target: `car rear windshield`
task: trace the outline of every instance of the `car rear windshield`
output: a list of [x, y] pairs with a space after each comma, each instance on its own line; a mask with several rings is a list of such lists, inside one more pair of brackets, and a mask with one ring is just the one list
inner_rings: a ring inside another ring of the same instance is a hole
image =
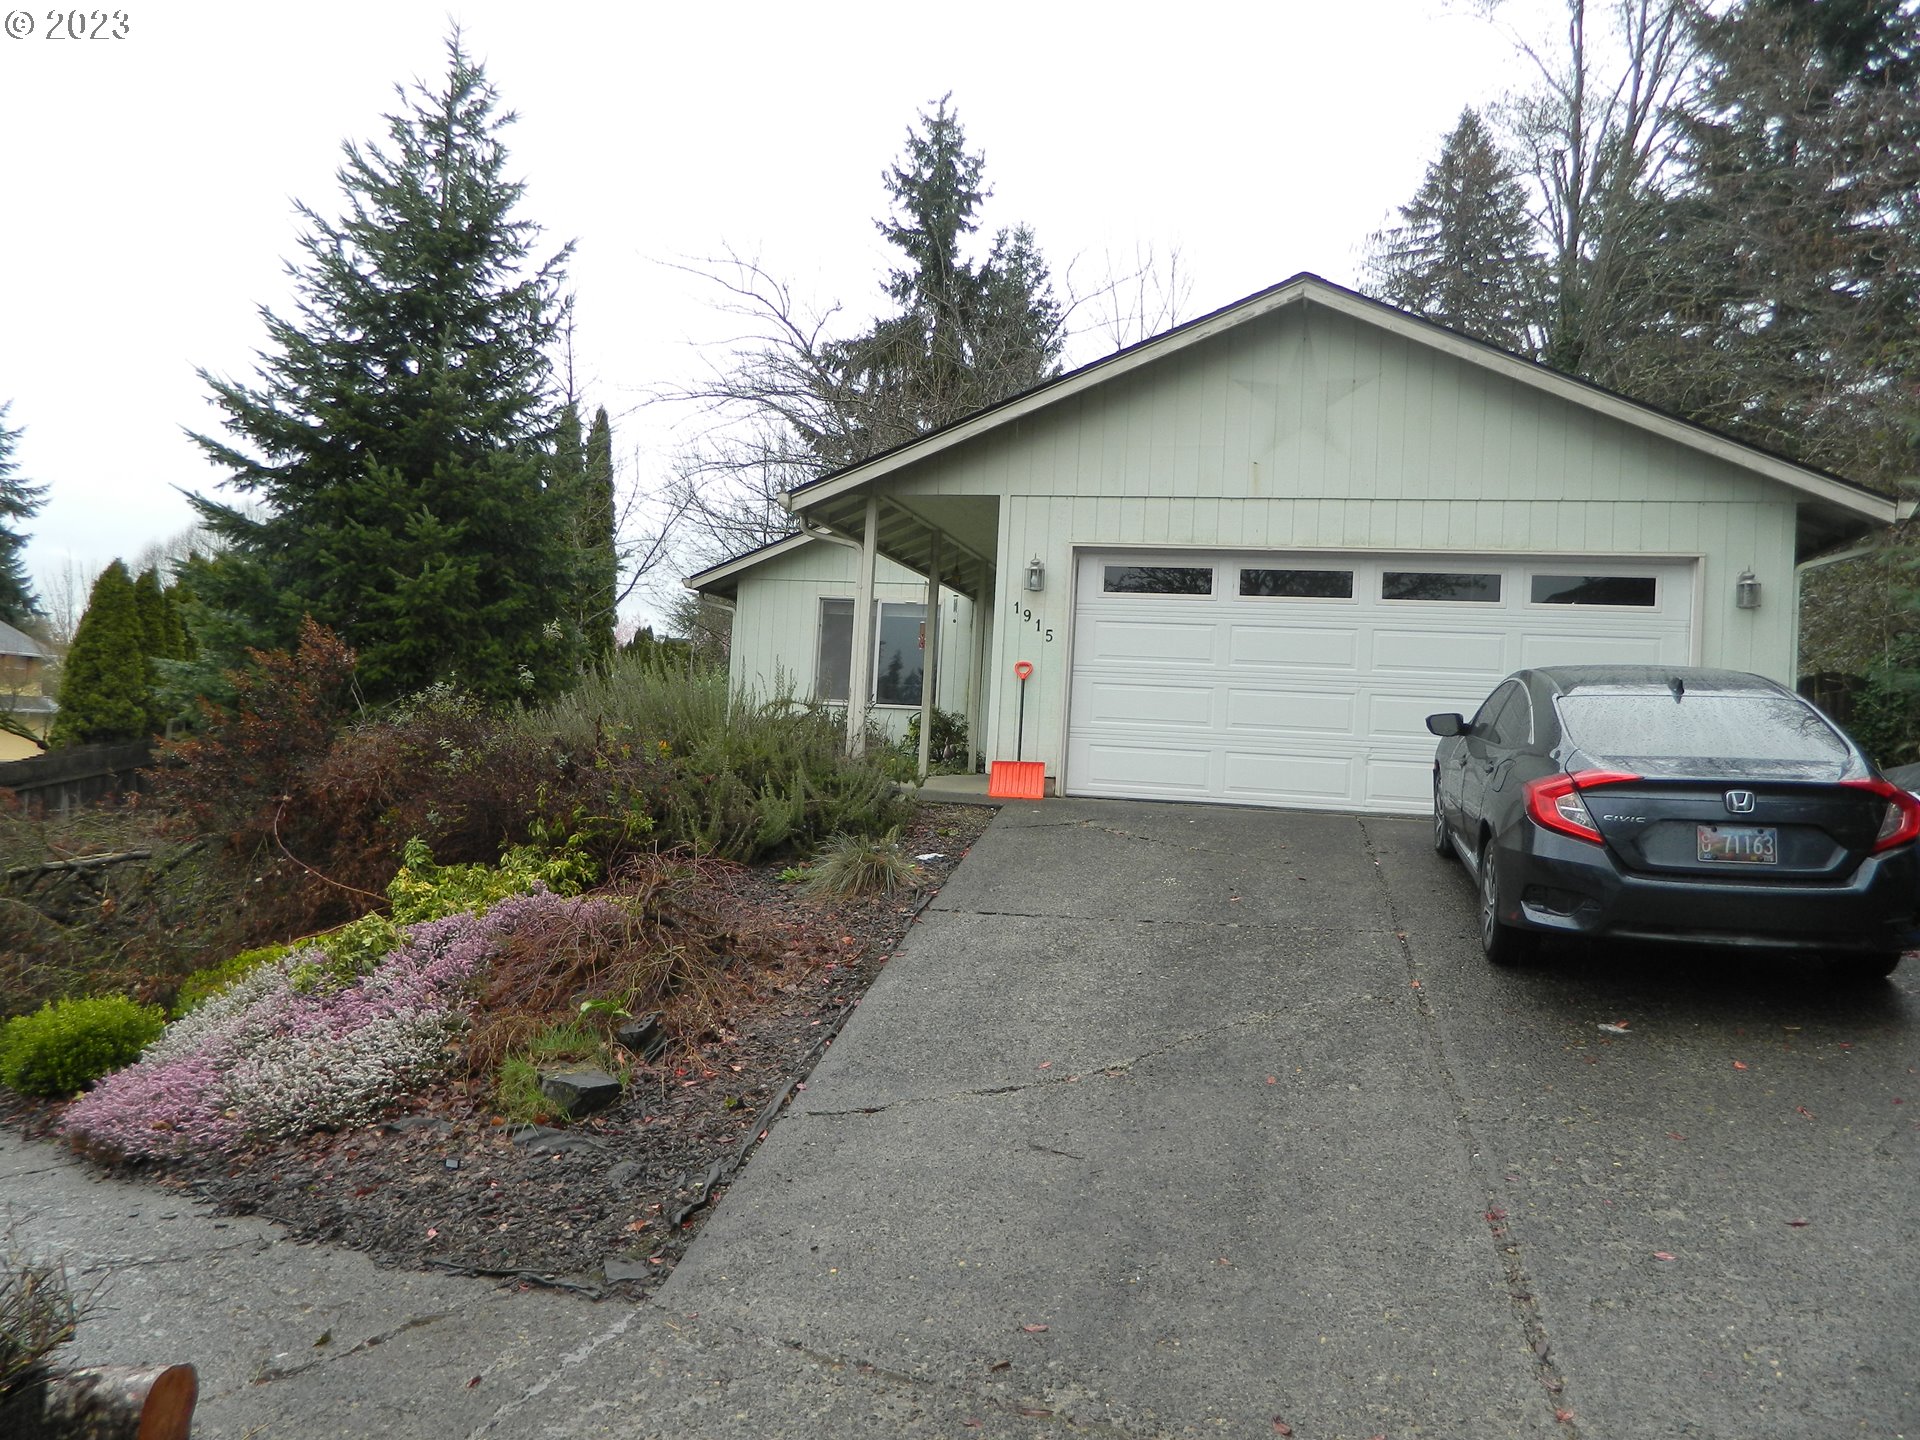
[[1712, 757], [1717, 761], [1829, 761], [1844, 764], [1850, 755], [1846, 742], [1816, 711], [1788, 696], [1763, 693], [1729, 694], [1687, 693], [1677, 700], [1671, 693], [1574, 693], [1559, 697], [1556, 705], [1566, 734], [1588, 755], [1615, 758], [1639, 757], [1672, 759]]

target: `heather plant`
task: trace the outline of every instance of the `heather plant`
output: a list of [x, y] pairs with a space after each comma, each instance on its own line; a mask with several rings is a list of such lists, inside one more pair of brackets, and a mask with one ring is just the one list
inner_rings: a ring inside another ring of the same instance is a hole
[[24, 1095], [68, 1096], [108, 1073], [132, 1062], [163, 1031], [165, 1013], [157, 1006], [141, 1006], [124, 995], [52, 1001], [34, 1013], [9, 1020], [0, 1029], [0, 1083]]
[[231, 1147], [248, 1135], [285, 1136], [370, 1120], [446, 1065], [450, 1041], [464, 1028], [466, 998], [473, 980], [511, 933], [568, 907], [595, 903], [542, 892], [507, 897], [484, 916], [456, 915], [412, 925], [376, 969], [337, 988], [299, 988], [294, 974], [312, 959], [311, 945], [262, 964], [171, 1027], [139, 1064], [109, 1077], [68, 1110], [61, 1128], [83, 1144], [120, 1155], [142, 1156]]
[[277, 960], [286, 954], [290, 946], [275, 944], [242, 951], [217, 964], [195, 971], [180, 983], [171, 1008], [171, 1018], [176, 1021], [191, 1013], [209, 1000], [264, 964]]

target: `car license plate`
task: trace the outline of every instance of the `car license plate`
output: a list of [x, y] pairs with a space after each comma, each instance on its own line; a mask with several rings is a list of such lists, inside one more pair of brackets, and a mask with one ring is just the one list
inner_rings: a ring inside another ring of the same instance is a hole
[[1751, 864], [1778, 864], [1778, 836], [1776, 827], [1702, 825], [1697, 827], [1697, 857], [1702, 863]]

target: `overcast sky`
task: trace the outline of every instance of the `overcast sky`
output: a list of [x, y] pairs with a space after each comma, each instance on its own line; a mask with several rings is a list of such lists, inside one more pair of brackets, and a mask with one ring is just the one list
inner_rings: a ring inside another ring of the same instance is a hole
[[[195, 369], [246, 379], [264, 335], [257, 307], [287, 308], [283, 261], [296, 253], [295, 200], [337, 215], [340, 143], [382, 135], [397, 81], [443, 79], [445, 33], [456, 19], [519, 123], [508, 132], [511, 172], [529, 183], [524, 209], [554, 244], [576, 240], [577, 363], [588, 401], [611, 411], [624, 478], [647, 487], [665, 473], [674, 438], [644, 395], [695, 374], [730, 328], [708, 290], [673, 264], [731, 249], [757, 258], [813, 301], [871, 314], [890, 255], [871, 225], [886, 203], [880, 180], [917, 112], [949, 91], [992, 187], [984, 229], [1029, 222], [1053, 267], [1085, 282], [1141, 245], [1178, 249], [1193, 283], [1187, 315], [1213, 309], [1303, 269], [1352, 284], [1364, 235], [1409, 196], [1457, 112], [1522, 80], [1508, 40], [1463, 5], [1421, 0], [1245, 5], [871, 4], [585, 7], [515, 3], [269, 5], [126, 1], [123, 39], [52, 39], [46, 10], [14, 11], [0, 40], [0, 135], [6, 136], [0, 263], [0, 403], [11, 399], [23, 474], [52, 487], [27, 556], [44, 589], [72, 561], [92, 571], [190, 524], [181, 490], [210, 491], [219, 480], [184, 433], [218, 424]], [[13, 39], [24, 12], [36, 33]]]

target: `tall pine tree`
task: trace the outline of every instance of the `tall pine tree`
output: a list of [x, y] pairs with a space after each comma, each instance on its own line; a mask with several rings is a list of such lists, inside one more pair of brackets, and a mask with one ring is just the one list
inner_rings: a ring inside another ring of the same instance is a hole
[[304, 615], [335, 629], [359, 651], [359, 681], [371, 699], [389, 698], [447, 679], [488, 697], [546, 694], [569, 680], [577, 665], [567, 614], [573, 581], [571, 516], [549, 477], [556, 412], [550, 365], [569, 245], [544, 261], [531, 260], [539, 227], [515, 215], [525, 187], [507, 177], [502, 131], [513, 119], [456, 33], [447, 40], [448, 72], [440, 89], [401, 89], [402, 110], [387, 117], [387, 143], [345, 146], [342, 218], [330, 221], [304, 204], [293, 316], [263, 311], [269, 343], [252, 385], [203, 375], [224, 415], [228, 438], [195, 437], [253, 508], [197, 499], [204, 521], [231, 549], [194, 579], [201, 603], [246, 618], [252, 645], [292, 647]]
[[964, 252], [979, 227], [977, 211], [986, 198], [983, 154], [967, 151], [965, 132], [948, 96], [908, 134], [905, 153], [883, 176], [895, 213], [875, 222], [883, 237], [902, 252], [905, 263], [888, 274], [884, 290], [898, 308], [861, 336], [826, 346], [815, 396], [825, 403], [830, 423], [806, 437], [829, 466], [846, 465], [963, 418], [1055, 375], [1062, 348], [1064, 316], [1033, 233], [1026, 225], [997, 232], [986, 256], [975, 261]]
[[14, 450], [22, 429], [4, 424], [11, 402], [0, 404], [0, 622], [19, 626], [36, 614], [39, 606], [22, 558], [27, 536], [18, 528], [39, 511], [45, 500], [46, 486], [30, 484], [19, 475]]
[[1399, 209], [1400, 223], [1371, 236], [1367, 263], [1369, 291], [1390, 303], [1517, 353], [1536, 354], [1541, 338], [1545, 276], [1524, 187], [1479, 115], [1469, 106], [1463, 112], [1413, 198]]
[[611, 426], [604, 406], [597, 410], [586, 440], [576, 516], [581, 572], [581, 624], [588, 665], [604, 665], [613, 653], [617, 616], [619, 563], [615, 531], [616, 524]]

